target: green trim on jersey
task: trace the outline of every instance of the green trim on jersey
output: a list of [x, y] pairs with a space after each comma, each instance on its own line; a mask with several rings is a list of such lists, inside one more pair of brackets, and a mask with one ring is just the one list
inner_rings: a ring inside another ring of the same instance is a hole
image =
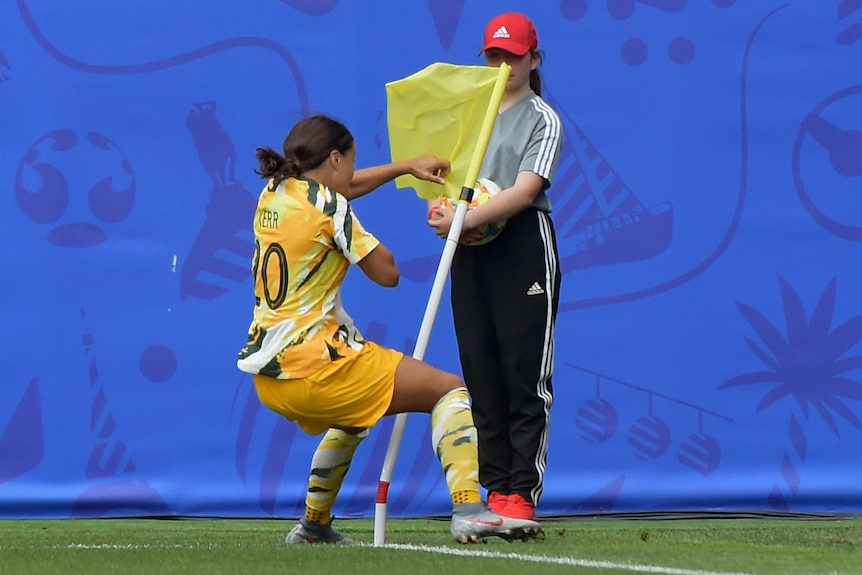
[[340, 290], [350, 264], [359, 262], [380, 244], [379, 240], [363, 228], [345, 197], [315, 181], [304, 178], [288, 178], [273, 189], [269, 183], [260, 196], [254, 222], [256, 249], [252, 266], [256, 303], [246, 345], [238, 354], [238, 366], [242, 371], [284, 379], [303, 377], [318, 371], [328, 363], [356, 353], [363, 348], [364, 339], [342, 306]]

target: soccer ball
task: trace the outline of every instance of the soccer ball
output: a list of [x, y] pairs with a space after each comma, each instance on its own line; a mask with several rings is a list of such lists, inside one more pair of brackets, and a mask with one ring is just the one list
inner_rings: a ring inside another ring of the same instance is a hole
[[[474, 188], [474, 193], [470, 204], [469, 209], [473, 209], [483, 204], [491, 197], [497, 194], [500, 190], [499, 186], [491, 180], [486, 178], [479, 178]], [[498, 236], [502, 231], [505, 225], [506, 221], [502, 221], [484, 224], [478, 228], [481, 233], [481, 238], [475, 241], [469, 242], [464, 242], [468, 245], [480, 245], [487, 244]], [[457, 204], [457, 200], [452, 200], [448, 198], [442, 198], [440, 204], [443, 207], [449, 207], [454, 208]]]
[[136, 196], [136, 181], [132, 164], [117, 144], [104, 134], [94, 131], [86, 132], [63, 128], [49, 132], [34, 143], [24, 154], [18, 166], [15, 181], [15, 196], [22, 213], [35, 223], [51, 226], [45, 238], [51, 243], [62, 247], [77, 248], [91, 247], [107, 240], [106, 224], [117, 224], [127, 219], [133, 210]]

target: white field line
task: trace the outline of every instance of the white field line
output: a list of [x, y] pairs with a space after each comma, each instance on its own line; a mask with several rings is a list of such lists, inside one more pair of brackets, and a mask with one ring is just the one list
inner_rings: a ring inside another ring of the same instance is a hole
[[[580, 559], [575, 558], [513, 553], [507, 553], [449, 547], [402, 544], [385, 544], [384, 548], [399, 550], [416, 551], [459, 556], [514, 560], [518, 561], [583, 567], [597, 569], [613, 569], [625, 571], [663, 575], [751, 575], [743, 572], [722, 572], [627, 563], [619, 563], [607, 561]], [[158, 548], [184, 548], [205, 547], [200, 545], [177, 544], [173, 545], [125, 544], [104, 544], [70, 544], [65, 547], [72, 549], [135, 549]], [[369, 544], [359, 544], [363, 547], [374, 547]]]
[[721, 572], [647, 565], [580, 559], [569, 557], [561, 557], [514, 553], [505, 553], [447, 547], [399, 544], [386, 544], [384, 548], [462, 556], [516, 560], [520, 561], [584, 567], [598, 569], [612, 569], [643, 573], [670, 575], [750, 575], [745, 573], [735, 572]]

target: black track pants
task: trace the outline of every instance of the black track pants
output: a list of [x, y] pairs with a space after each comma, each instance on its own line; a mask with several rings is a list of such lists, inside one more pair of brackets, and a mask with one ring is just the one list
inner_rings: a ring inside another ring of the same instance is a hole
[[548, 214], [529, 208], [509, 220], [500, 236], [484, 246], [457, 246], [451, 269], [451, 300], [463, 374], [473, 402], [473, 413], [478, 435], [479, 481], [488, 490], [520, 494], [537, 505], [542, 492], [547, 456], [550, 408], [553, 398], [551, 379], [554, 355], [554, 325], [559, 299], [559, 262], [553, 225]]

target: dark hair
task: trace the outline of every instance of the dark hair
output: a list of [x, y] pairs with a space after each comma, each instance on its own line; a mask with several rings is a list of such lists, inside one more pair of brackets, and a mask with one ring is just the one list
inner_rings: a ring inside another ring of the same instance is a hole
[[297, 177], [308, 171], [321, 165], [334, 149], [346, 154], [354, 145], [354, 138], [347, 128], [341, 123], [325, 115], [314, 115], [300, 121], [290, 131], [283, 143], [283, 156], [270, 148], [257, 148], [256, 153], [260, 168], [254, 171], [265, 179], [272, 178], [274, 185], [290, 177]]
[[[537, 95], [541, 97], [542, 87], [542, 79], [537, 65], [537, 69], [531, 70], [529, 80], [532, 91]], [[544, 53], [538, 49], [531, 49], [531, 54], [537, 56], [540, 64], [541, 64], [544, 58]]]

